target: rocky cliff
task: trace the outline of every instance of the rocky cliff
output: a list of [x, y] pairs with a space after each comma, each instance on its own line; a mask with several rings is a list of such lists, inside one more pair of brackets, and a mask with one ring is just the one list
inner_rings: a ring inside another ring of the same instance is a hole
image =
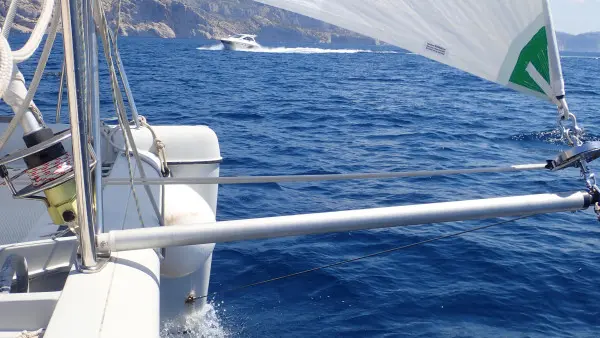
[[[121, 24], [120, 34], [130, 36], [147, 36], [167, 38], [194, 38], [213, 39], [241, 32], [259, 35], [260, 41], [267, 43], [284, 42], [363, 43], [373, 43], [374, 39], [369, 39], [345, 30], [296, 14], [259, 4], [251, 0], [121, 0]], [[15, 29], [24, 32], [29, 31], [35, 22], [40, 6], [40, 0], [22, 0], [15, 21]], [[118, 4], [118, 0], [102, 0], [109, 20], [114, 28]], [[0, 0], [0, 15], [4, 16], [11, 0]]]
[[[167, 38], [191, 38], [214, 39], [236, 33], [258, 34], [260, 43], [272, 44], [295, 43], [333, 43], [372, 44], [376, 41], [316, 20], [282, 10], [259, 4], [251, 0], [121, 0], [121, 35], [136, 36], [147, 36]], [[577, 35], [558, 33], [561, 50], [593, 52], [600, 52], [600, 32]], [[24, 32], [29, 31], [35, 22], [40, 6], [40, 0], [22, 0], [15, 21], [15, 29]], [[118, 0], [102, 0], [112, 26], [115, 27]], [[0, 0], [0, 16], [5, 14], [11, 0]]]

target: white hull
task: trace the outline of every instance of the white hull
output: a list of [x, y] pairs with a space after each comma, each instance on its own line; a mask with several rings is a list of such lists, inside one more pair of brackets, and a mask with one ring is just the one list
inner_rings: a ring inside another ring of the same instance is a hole
[[257, 43], [248, 42], [235, 39], [222, 39], [221, 42], [222, 43], [225, 50], [240, 50], [259, 49], [261, 46]]
[[[19, 255], [27, 260], [30, 282], [29, 293], [0, 293], [0, 337], [14, 337], [24, 330], [31, 332], [43, 329], [46, 337], [160, 337], [160, 292], [161, 278], [182, 277], [194, 272], [195, 294], [207, 294], [214, 244], [167, 249], [164, 260], [152, 249], [114, 253], [100, 272], [90, 274], [78, 272], [74, 263], [77, 242], [74, 235], [52, 239], [59, 227], [51, 222], [43, 203], [37, 201], [13, 199], [9, 190], [4, 184], [0, 189], [3, 217], [0, 221], [0, 267], [9, 255]], [[181, 177], [216, 177], [219, 173], [220, 154], [216, 135], [209, 128], [202, 126], [153, 126], [155, 131], [167, 145], [171, 145], [167, 160], [172, 174]], [[161, 189], [157, 186], [151, 188], [157, 202], [164, 201], [165, 219], [166, 226], [174, 223], [201, 224], [215, 221], [217, 185], [178, 185], [164, 188], [165, 199], [161, 199]], [[138, 212], [129, 186], [106, 186], [103, 194], [105, 231], [139, 227]], [[148, 177], [160, 177], [160, 163], [153, 151], [153, 140], [148, 129], [132, 129]], [[105, 177], [129, 177], [127, 161], [123, 154], [107, 141], [103, 151]], [[136, 189], [145, 228], [160, 226], [144, 189]], [[0, 156], [22, 148], [21, 133], [16, 132]], [[119, 147], [123, 144], [120, 132], [110, 133], [112, 143]], [[205, 145], [192, 152], [186, 145], [199, 143]], [[67, 129], [68, 125], [49, 125], [56, 131]], [[0, 123], [0, 134], [6, 129], [7, 123]], [[180, 302], [183, 309], [185, 297], [183, 293]], [[65, 148], [71, 149], [70, 141], [66, 141]], [[201, 306], [203, 302], [197, 302], [196, 307]]]

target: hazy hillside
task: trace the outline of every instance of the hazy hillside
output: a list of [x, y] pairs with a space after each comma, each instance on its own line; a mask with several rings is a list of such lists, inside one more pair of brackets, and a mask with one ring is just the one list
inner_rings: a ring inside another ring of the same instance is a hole
[[[251, 0], [122, 0], [122, 35], [137, 36], [150, 36], [168, 38], [194, 38], [213, 39], [239, 32], [257, 34], [260, 42], [268, 44], [273, 43], [296, 43], [309, 42], [332, 43], [376, 43], [373, 39], [362, 37], [357, 34], [299, 15], [259, 4]], [[600, 52], [600, 32], [577, 35], [558, 33], [561, 50], [593, 52]], [[16, 29], [27, 32], [33, 25], [37, 17], [40, 5], [38, 0], [22, 0], [16, 20]], [[114, 26], [117, 0], [103, 0], [109, 19]], [[4, 15], [10, 2], [6, 0], [0, 0], [0, 15]]]
[[557, 39], [559, 40], [559, 46], [561, 50], [581, 52], [600, 52], [600, 32], [596, 32], [574, 35], [559, 32], [557, 35]]

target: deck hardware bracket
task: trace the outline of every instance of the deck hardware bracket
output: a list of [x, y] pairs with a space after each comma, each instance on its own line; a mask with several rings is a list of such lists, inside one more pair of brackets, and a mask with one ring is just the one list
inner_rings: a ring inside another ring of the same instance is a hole
[[583, 145], [574, 147], [562, 152], [553, 160], [548, 161], [548, 165], [547, 168], [553, 171], [556, 171], [571, 167], [580, 167], [580, 161], [583, 160], [588, 163], [591, 162], [600, 157], [600, 142], [596, 141], [584, 143]]

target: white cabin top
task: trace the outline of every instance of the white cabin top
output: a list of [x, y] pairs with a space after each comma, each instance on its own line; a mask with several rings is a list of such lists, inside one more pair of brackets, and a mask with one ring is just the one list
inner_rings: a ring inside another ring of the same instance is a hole
[[229, 37], [230, 39], [232, 38], [249, 41], [254, 42], [255, 42], [256, 35], [242, 34], [236, 34]]

